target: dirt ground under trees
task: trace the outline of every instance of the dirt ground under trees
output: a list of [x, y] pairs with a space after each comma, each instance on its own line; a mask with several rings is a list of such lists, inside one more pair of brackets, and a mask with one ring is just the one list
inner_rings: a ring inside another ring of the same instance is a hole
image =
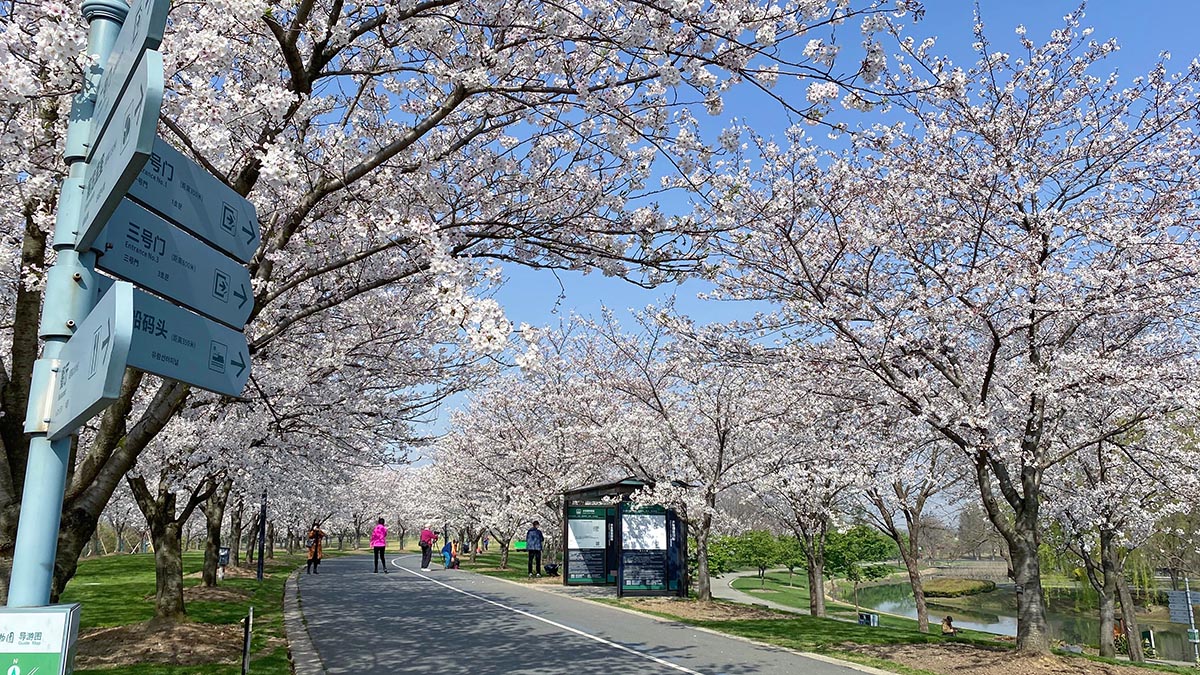
[[842, 645], [843, 650], [871, 656], [907, 666], [946, 675], [1145, 675], [1162, 674], [1158, 671], [1134, 666], [1100, 663], [1081, 658], [1052, 655], [1037, 657], [1020, 656], [1011, 651], [991, 650], [963, 643], [945, 643], [917, 645]]
[[135, 624], [84, 631], [77, 645], [76, 667], [80, 669], [94, 669], [150, 663], [183, 666], [217, 663], [234, 663], [240, 660], [243, 631], [242, 627], [236, 624], [222, 625], [198, 623], [183, 623], [171, 626], [156, 626], [147, 622]]

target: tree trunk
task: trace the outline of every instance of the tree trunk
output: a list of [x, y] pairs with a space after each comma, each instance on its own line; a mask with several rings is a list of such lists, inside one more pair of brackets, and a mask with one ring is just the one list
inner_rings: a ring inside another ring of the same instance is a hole
[[207, 532], [202, 576], [204, 587], [217, 587], [217, 577], [219, 558], [219, 550], [221, 546], [221, 528], [228, 499], [232, 486], [232, 479], [225, 479], [221, 484], [205, 502], [201, 509], [205, 516], [206, 528]]
[[154, 623], [171, 623], [180, 621], [186, 616], [182, 592], [183, 586], [182, 575], [181, 528], [175, 517], [176, 507], [176, 494], [168, 490], [161, 483], [156, 495], [151, 493], [142, 477], [128, 477], [127, 481], [133, 491], [135, 499], [147, 522], [154, 548], [156, 579], [155, 608]]
[[275, 526], [274, 521], [268, 521], [267, 528], [266, 553], [267, 559], [274, 560], [275, 534]]
[[240, 566], [240, 553], [241, 539], [243, 532], [243, 524], [242, 520], [243, 516], [244, 504], [243, 500], [240, 496], [235, 504], [231, 514], [230, 536], [229, 541], [231, 550], [230, 555], [230, 559], [231, 565]]
[[[1024, 461], [1017, 481], [1003, 464], [990, 458], [984, 449], [977, 450], [976, 463], [976, 478], [985, 512], [1007, 545], [1010, 576], [1018, 587], [1017, 630], [1017, 650], [1022, 653], [1042, 655], [1050, 653], [1050, 643], [1038, 554], [1040, 540], [1039, 517], [1041, 494], [1041, 471], [1037, 468], [1042, 453], [1036, 443], [1037, 433], [1027, 433], [1022, 449], [1032, 458]], [[999, 499], [993, 490], [994, 477], [1011, 511], [1011, 515], [1000, 506]]]
[[[177, 623], [186, 617], [183, 595], [183, 571], [181, 545], [181, 526], [179, 522], [171, 521], [151, 525], [151, 534], [154, 547], [156, 578], [155, 611], [154, 622], [159, 623]], [[172, 498], [170, 506], [173, 511], [174, 505]]]
[[913, 592], [917, 614], [919, 631], [923, 633], [929, 633], [929, 624], [928, 609], [923, 587], [923, 582], [919, 566], [919, 561], [913, 559], [905, 554], [904, 559], [908, 573], [910, 585]]
[[810, 615], [816, 617], [826, 617], [825, 600], [825, 594], [823, 574], [824, 561], [821, 557], [806, 553], [806, 557], [808, 561], [807, 574], [810, 599]]
[[[706, 514], [702, 519], [701, 527], [697, 533], [697, 570], [696, 577], [697, 599], [702, 602], [712, 602], [712, 594], [708, 560], [709, 534], [711, 520]], [[707, 519], [710, 523], [703, 523]]]
[[1018, 621], [1017, 650], [1025, 653], [1044, 654], [1049, 652], [1050, 643], [1040, 571], [1036, 533], [1023, 531], [1017, 541], [1010, 543], [1010, 553], [1012, 560], [1012, 577], [1019, 590], [1017, 595], [1018, 605], [1017, 617]]
[[709, 564], [709, 546], [712, 529], [712, 515], [715, 511], [716, 501], [716, 492], [711, 488], [706, 491], [705, 498], [705, 503], [708, 507], [701, 516], [696, 535], [697, 545], [697, 568], [696, 577], [697, 599], [702, 602], [712, 602], [712, 594]]
[[254, 564], [256, 554], [259, 529], [259, 516], [255, 516], [252, 520], [250, 530], [247, 534], [247, 553], [246, 558], [248, 566]]
[[1122, 570], [1119, 569], [1116, 578], [1116, 586], [1122, 609], [1122, 613], [1129, 650], [1129, 657], [1132, 662], [1139, 663], [1146, 661], [1141, 641], [1140, 629], [1136, 615], [1136, 605], [1127, 581]]

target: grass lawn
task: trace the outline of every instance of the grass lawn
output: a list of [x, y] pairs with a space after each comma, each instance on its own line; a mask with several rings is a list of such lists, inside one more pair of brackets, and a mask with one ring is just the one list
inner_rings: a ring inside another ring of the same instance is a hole
[[[111, 555], [81, 561], [78, 572], [65, 589], [60, 602], [81, 602], [81, 630], [140, 623], [151, 619], [154, 613], [155, 571], [153, 554]], [[264, 581], [261, 585], [253, 578], [226, 578], [219, 587], [245, 591], [244, 600], [220, 602], [190, 601], [185, 605], [190, 621], [214, 624], [239, 624], [252, 604], [255, 612], [251, 667], [254, 673], [285, 675], [290, 672], [283, 626], [282, 603], [284, 585], [289, 572], [304, 563], [304, 555], [278, 551], [274, 560], [266, 560]], [[103, 673], [107, 675], [234, 675], [240, 672], [240, 663], [196, 666], [169, 666], [161, 664], [146, 664], [96, 670], [76, 670], [80, 673]], [[203, 553], [184, 553], [184, 576], [202, 570]], [[185, 588], [200, 585], [200, 578], [184, 578]]]
[[[733, 583], [733, 587], [750, 595], [791, 607], [807, 610], [809, 606], [809, 596], [806, 578], [794, 575], [790, 586], [787, 573], [767, 573], [764, 585], [761, 589], [758, 577], [738, 578]], [[829, 617], [857, 622], [857, 611], [853, 605], [837, 601], [826, 599], [826, 609]], [[916, 619], [903, 618], [880, 614], [879, 627], [884, 628], [910, 630], [919, 635]], [[993, 634], [978, 631], [962, 630], [959, 635], [959, 639], [985, 643], [994, 646], [1001, 645]], [[931, 630], [938, 641], [943, 640], [937, 620], [931, 620]], [[869, 627], [862, 627], [867, 631], [876, 630]]]

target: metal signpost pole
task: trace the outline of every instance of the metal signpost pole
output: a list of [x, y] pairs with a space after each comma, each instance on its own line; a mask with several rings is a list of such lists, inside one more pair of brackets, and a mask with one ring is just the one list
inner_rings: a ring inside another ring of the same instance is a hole
[[1194, 655], [1194, 663], [1200, 665], [1200, 644], [1197, 640], [1196, 628], [1194, 616], [1194, 611], [1190, 587], [1190, 580], [1185, 576], [1185, 592], [1187, 596], [1187, 601], [1189, 625], [1189, 640], [1192, 643]]
[[[47, 434], [59, 357], [74, 328], [86, 318], [96, 301], [93, 252], [78, 254], [75, 248], [84, 182], [85, 163], [98, 74], [94, 68], [87, 74], [84, 91], [73, 100], [64, 156], [70, 171], [61, 191], [52, 244], [58, 258], [48, 270], [39, 335], [44, 341], [41, 358], [34, 365], [25, 429], [31, 436], [8, 597], [8, 607], [33, 607], [49, 603], [71, 442], [70, 434], [51, 441]], [[82, 13], [89, 24], [88, 51], [100, 63], [106, 62], [129, 10], [123, 0], [83, 0]]]

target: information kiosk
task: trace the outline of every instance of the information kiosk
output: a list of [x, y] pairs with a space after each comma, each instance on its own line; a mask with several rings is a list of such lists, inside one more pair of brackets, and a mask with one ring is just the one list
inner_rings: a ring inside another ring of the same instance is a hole
[[563, 565], [563, 585], [597, 585], [616, 586], [618, 595], [686, 595], [686, 525], [674, 510], [660, 505], [635, 504], [629, 500], [633, 493], [651, 484], [634, 478], [628, 478], [620, 481], [571, 490], [564, 493], [564, 527], [563, 540], [566, 544]]

